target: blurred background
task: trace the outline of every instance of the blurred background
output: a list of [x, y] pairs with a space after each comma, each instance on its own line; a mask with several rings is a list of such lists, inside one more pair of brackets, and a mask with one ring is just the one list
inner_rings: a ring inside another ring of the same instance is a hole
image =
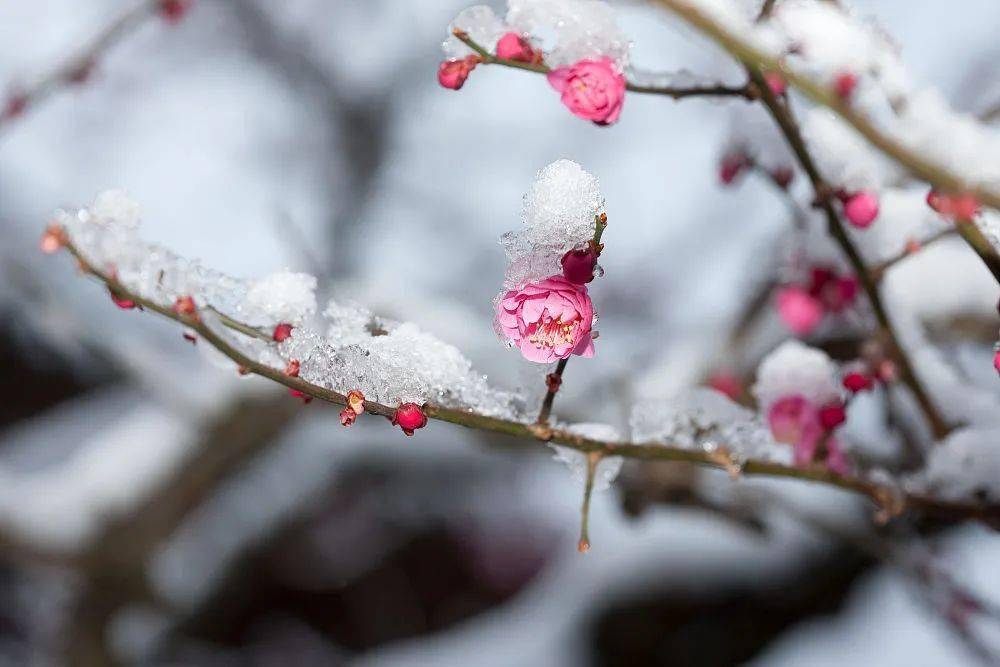
[[[576, 553], [581, 484], [542, 449], [497, 447], [494, 437], [436, 423], [409, 439], [372, 418], [345, 430], [327, 405], [304, 406], [261, 379], [242, 380], [168, 322], [116, 309], [98, 285], [78, 278], [68, 258], [39, 254], [38, 238], [54, 208], [86, 206], [104, 188], [123, 188], [142, 204], [144, 236], [234, 275], [254, 277], [285, 268], [317, 273], [324, 293], [355, 299], [387, 317], [410, 320], [460, 348], [499, 385], [541, 388], [541, 375], [496, 342], [491, 303], [505, 269], [498, 235], [519, 225], [521, 198], [540, 167], [566, 156], [598, 176], [607, 200], [606, 275], [592, 290], [601, 315], [597, 359], [569, 366], [556, 408], [561, 417], [619, 425], [632, 397], [667, 396], [702, 379], [718, 364], [792, 222], [775, 189], [753, 180], [723, 191], [716, 165], [745, 103], [629, 96], [620, 124], [600, 129], [570, 116], [541, 77], [501, 68], [479, 68], [459, 93], [440, 89], [434, 77], [448, 23], [467, 1], [198, 0], [177, 25], [155, 18], [133, 27], [96, 65], [85, 84], [58, 92], [0, 131], [0, 664], [731, 665], [956, 665], [982, 661], [961, 608], [910, 564], [874, 556], [862, 533], [871, 511], [854, 498], [801, 484], [742, 482], [681, 466], [626, 467], [616, 485], [593, 500], [590, 554]], [[978, 111], [996, 101], [999, 16], [995, 0], [942, 3], [860, 0], [853, 5], [887, 27], [915, 76], [934, 82], [959, 109]], [[136, 3], [123, 0], [0, 0], [0, 83], [10, 93], [48, 73]], [[662, 71], [684, 68], [738, 84], [741, 74], [718, 51], [653, 7], [618, 3], [637, 67]], [[1000, 599], [1000, 540], [986, 528], [969, 525], [924, 532], [924, 553], [985, 600]], [[824, 519], [810, 521], [739, 494], [757, 488]]]

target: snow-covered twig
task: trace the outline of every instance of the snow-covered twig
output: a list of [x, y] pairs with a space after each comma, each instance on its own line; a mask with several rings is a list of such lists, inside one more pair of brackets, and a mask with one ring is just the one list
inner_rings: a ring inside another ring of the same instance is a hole
[[[729, 86], [721, 84], [709, 85], [681, 86], [667, 86], [645, 85], [630, 81], [626, 81], [625, 89], [632, 92], [658, 95], [670, 97], [676, 100], [691, 97], [736, 97], [748, 100], [754, 99], [752, 89], [746, 85], [740, 86]], [[453, 35], [477, 53], [482, 63], [500, 65], [545, 74], [550, 73], [550, 68], [542, 63], [525, 62], [501, 58], [492, 54], [470, 37], [467, 33], [460, 30], [454, 30]]]
[[[953, 520], [978, 519], [1000, 524], [1000, 505], [942, 499], [920, 493], [906, 493], [897, 486], [858, 476], [838, 474], [822, 466], [795, 467], [770, 461], [753, 459], [737, 460], [727, 455], [725, 448], [695, 449], [660, 443], [645, 443], [606, 441], [584, 437], [570, 430], [523, 422], [478, 413], [470, 410], [425, 403], [421, 408], [426, 417], [479, 430], [503, 434], [544, 444], [553, 443], [587, 454], [594, 454], [600, 457], [623, 457], [644, 460], [682, 461], [743, 474], [791, 478], [826, 484], [868, 497], [883, 511], [892, 516], [908, 509]], [[63, 245], [77, 260], [81, 270], [105, 284], [118, 301], [128, 301], [146, 310], [155, 312], [183, 325], [239, 366], [242, 372], [260, 375], [309, 397], [344, 406], [349, 404], [348, 395], [317, 385], [256, 360], [235, 347], [209, 325], [197, 313], [179, 312], [143, 297], [120, 282], [113, 275], [94, 267], [68, 239]], [[395, 415], [396, 407], [365, 399], [363, 406], [364, 412], [389, 418]]]

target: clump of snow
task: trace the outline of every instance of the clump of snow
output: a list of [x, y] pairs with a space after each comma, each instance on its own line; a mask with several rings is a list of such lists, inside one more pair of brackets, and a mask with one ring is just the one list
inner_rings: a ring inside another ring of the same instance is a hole
[[811, 109], [801, 121], [803, 136], [810, 147], [818, 168], [827, 182], [851, 192], [861, 190], [878, 189], [901, 175], [901, 170], [876, 150], [850, 126], [831, 111], [823, 107]]
[[692, 388], [671, 400], [646, 400], [638, 402], [633, 408], [630, 417], [630, 427], [633, 441], [639, 443], [660, 443], [668, 446], [712, 452], [723, 448], [741, 460], [752, 459], [766, 460], [787, 464], [791, 463], [791, 449], [774, 442], [769, 429], [753, 412], [731, 401], [719, 392], [704, 388]]
[[501, 240], [507, 254], [508, 264], [505, 286], [511, 288], [561, 272], [560, 260], [567, 251], [584, 246], [594, 235], [597, 216], [604, 211], [604, 201], [597, 178], [571, 160], [562, 159], [550, 164], [538, 172], [524, 199], [521, 215], [523, 226], [519, 231], [506, 233]]
[[316, 312], [316, 300], [315, 293], [317, 282], [315, 277], [308, 274], [291, 272], [287, 270], [270, 274], [252, 284], [247, 292], [241, 308], [248, 321], [255, 323], [261, 320], [268, 322], [287, 322], [298, 325]]
[[[581, 483], [585, 483], [588, 465], [586, 453], [567, 447], [556, 445], [550, 445], [555, 452], [554, 458], [568, 466], [574, 479]], [[564, 428], [569, 432], [588, 439], [606, 442], [621, 442], [622, 438], [618, 430], [612, 426], [600, 423], [577, 423]], [[618, 456], [605, 456], [599, 461], [595, 470], [593, 491], [606, 491], [617, 477], [623, 464], [623, 458]]]
[[955, 500], [984, 499], [993, 502], [1000, 501], [1000, 452], [997, 447], [1000, 437], [1000, 429], [994, 428], [968, 428], [955, 431], [930, 451], [925, 469], [907, 479], [904, 484], [910, 492], [929, 493], [944, 499]]
[[802, 0], [786, 0], [777, 6], [769, 22], [769, 27], [780, 33], [787, 47], [797, 46], [796, 51], [812, 65], [830, 71], [844, 69], [856, 72], [865, 72], [877, 65], [891, 45], [883, 34], [874, 27], [862, 23], [837, 4]]
[[617, 24], [615, 10], [605, 2], [598, 0], [508, 0], [507, 21], [514, 30], [546, 39], [547, 52], [546, 63], [553, 67], [569, 65], [584, 59], [606, 56], [612, 58], [622, 70], [628, 63], [630, 41]]
[[765, 170], [772, 172], [776, 170], [792, 168], [797, 162], [786, 141], [763, 106], [731, 105], [727, 108], [729, 119], [729, 136], [723, 153], [744, 154], [753, 159], [755, 163]]
[[351, 302], [339, 302], [331, 299], [323, 313], [328, 325], [325, 333], [329, 341], [334, 347], [342, 347], [363, 342], [379, 331], [387, 331], [397, 323], [377, 318], [369, 309], [359, 304]]
[[840, 398], [840, 390], [837, 380], [837, 366], [823, 351], [808, 346], [796, 340], [788, 340], [773, 351], [763, 360], [758, 369], [757, 381], [752, 390], [762, 410], [766, 412], [773, 403], [784, 397], [799, 395], [816, 405], [823, 405]]
[[441, 46], [447, 58], [462, 58], [475, 53], [466, 44], [453, 35], [453, 30], [459, 30], [466, 32], [471, 39], [491, 53], [495, 51], [496, 44], [500, 37], [508, 31], [507, 27], [488, 5], [478, 5], [462, 10], [449, 25], [448, 36]]
[[134, 200], [123, 190], [113, 189], [100, 193], [89, 210], [92, 221], [102, 224], [116, 224], [134, 228], [138, 225], [140, 217], [140, 208], [138, 203]]

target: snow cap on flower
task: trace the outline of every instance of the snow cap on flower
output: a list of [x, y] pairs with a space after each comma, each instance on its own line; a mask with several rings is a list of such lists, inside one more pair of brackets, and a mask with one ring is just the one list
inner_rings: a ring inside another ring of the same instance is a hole
[[764, 412], [777, 401], [785, 397], [799, 395], [817, 406], [826, 405], [840, 400], [840, 392], [837, 382], [837, 368], [833, 361], [822, 351], [805, 345], [799, 341], [791, 340], [785, 342], [769, 354], [758, 367], [757, 381], [752, 390]]
[[462, 10], [448, 26], [448, 36], [442, 45], [442, 49], [448, 59], [453, 60], [460, 60], [475, 53], [471, 48], [455, 36], [456, 31], [466, 34], [470, 39], [482, 47], [488, 52], [494, 52], [500, 37], [510, 30], [508, 26], [494, 13], [493, 9], [485, 5], [476, 5]]
[[508, 12], [505, 19], [513, 31], [534, 36], [546, 35], [546, 61], [556, 68], [568, 65], [587, 59], [609, 58], [622, 70], [628, 65], [630, 40], [618, 25], [615, 8], [600, 0], [508, 0]]
[[613, 60], [607, 57], [602, 58], [582, 60], [571, 65], [551, 70], [547, 75], [548, 83], [560, 93], [562, 102], [574, 115], [599, 125], [611, 125], [619, 119], [625, 97], [626, 81]]
[[498, 333], [512, 345], [517, 347], [526, 359], [539, 363], [550, 363], [558, 359], [564, 359], [574, 354], [591, 358], [594, 354], [591, 330], [594, 312], [586, 287], [572, 283], [561, 275], [554, 275], [541, 281], [527, 284], [522, 288], [504, 293], [496, 304], [496, 326]]

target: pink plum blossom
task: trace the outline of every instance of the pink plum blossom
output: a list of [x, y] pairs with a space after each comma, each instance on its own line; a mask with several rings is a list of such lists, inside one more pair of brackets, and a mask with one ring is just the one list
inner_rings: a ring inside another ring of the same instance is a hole
[[801, 395], [792, 395], [780, 399], [772, 404], [767, 415], [772, 434], [776, 441], [792, 445], [794, 452], [794, 464], [801, 467], [813, 463], [822, 448], [826, 456], [825, 465], [831, 470], [840, 474], [847, 474], [849, 467], [838, 442], [831, 432], [839, 423], [830, 428], [824, 427], [823, 414], [835, 406], [825, 406], [821, 410]]
[[561, 93], [561, 101], [575, 115], [600, 125], [610, 125], [618, 120], [624, 101], [626, 81], [612, 59], [606, 56], [596, 60], [584, 59], [571, 66], [559, 68], [549, 72], [547, 78], [551, 86]]
[[498, 331], [521, 351], [523, 356], [531, 362], [547, 363], [566, 358], [573, 354], [591, 358], [594, 354], [591, 330], [594, 314], [592, 302], [584, 285], [574, 284], [561, 275], [554, 275], [537, 282], [527, 284], [519, 289], [507, 291], [499, 300], [496, 307]]

